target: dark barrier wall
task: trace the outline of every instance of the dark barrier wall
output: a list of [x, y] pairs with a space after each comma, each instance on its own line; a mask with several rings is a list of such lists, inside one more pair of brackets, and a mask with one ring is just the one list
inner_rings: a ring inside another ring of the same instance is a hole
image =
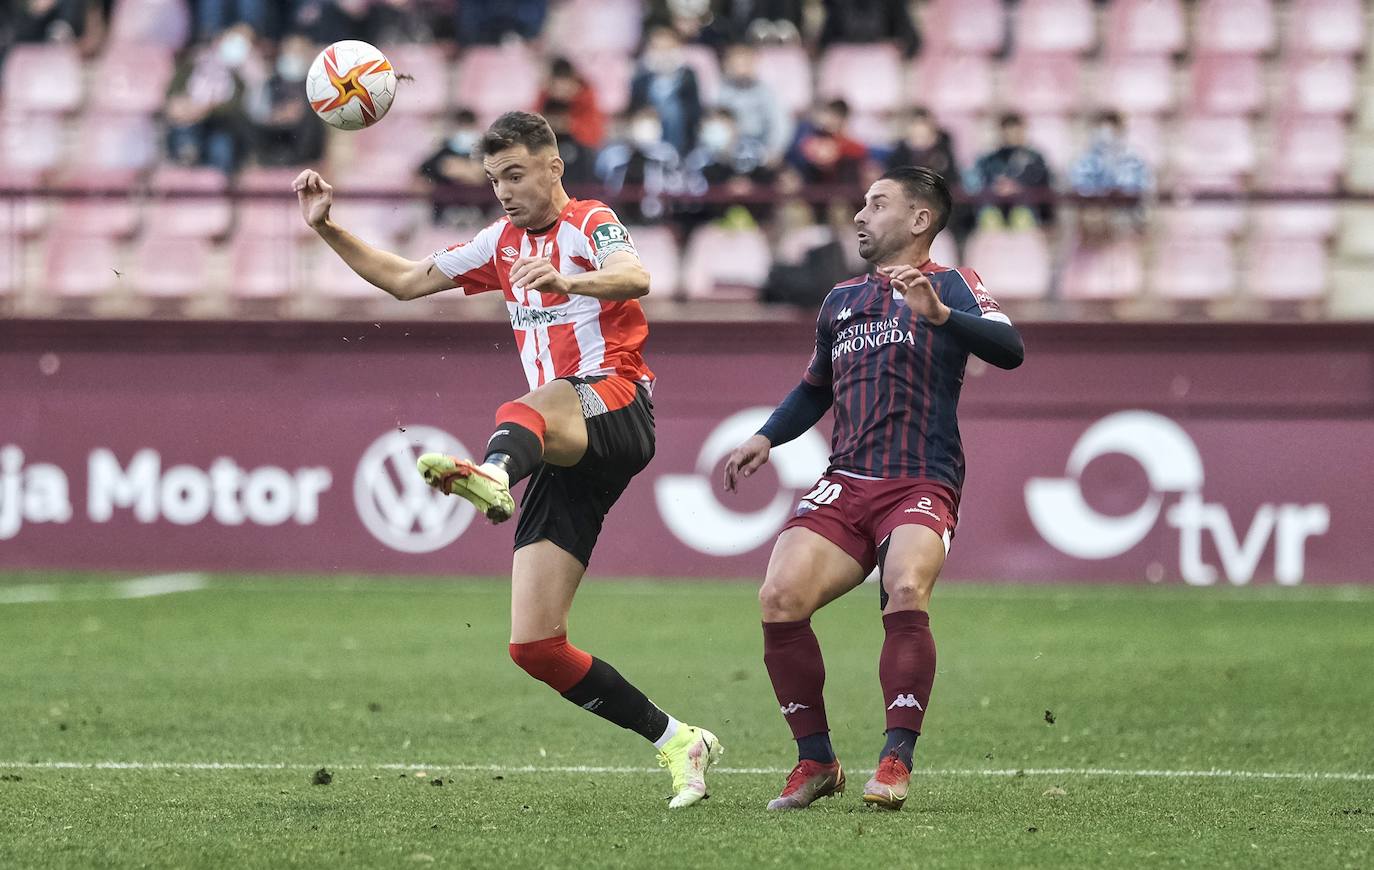
[[[433, 449], [472, 453], [484, 446], [496, 405], [525, 391], [510, 332], [500, 324], [309, 324], [22, 322], [0, 323], [0, 568], [171, 569], [498, 575], [507, 571], [512, 526], [491, 527], [457, 499], [439, 497], [421, 484], [413, 469], [415, 455]], [[1028, 582], [1109, 580], [1223, 584], [1370, 581], [1374, 524], [1374, 327], [1348, 325], [1082, 325], [1027, 327], [1028, 363], [1015, 373], [971, 365], [961, 408], [970, 474], [947, 576]], [[612, 514], [592, 565], [595, 575], [759, 578], [776, 532], [826, 465], [826, 439], [817, 432], [773, 454], [776, 461], [738, 496], [723, 495], [718, 478], [724, 453], [754, 429], [798, 378], [812, 346], [808, 324], [659, 324], [650, 339], [660, 442], [657, 457]]]

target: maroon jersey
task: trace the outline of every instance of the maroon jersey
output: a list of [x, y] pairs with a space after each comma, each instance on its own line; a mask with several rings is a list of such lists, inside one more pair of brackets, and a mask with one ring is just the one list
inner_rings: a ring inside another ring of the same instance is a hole
[[[915, 316], [885, 276], [871, 275], [836, 284], [823, 303], [817, 322], [816, 349], [804, 377], [810, 384], [832, 388], [834, 423], [830, 471], [872, 478], [919, 478], [937, 481], [959, 491], [964, 481], [964, 457], [956, 414], [968, 353], [955, 337]], [[948, 268], [928, 261], [921, 266], [944, 304], [955, 310], [1008, 322], [973, 270]]]

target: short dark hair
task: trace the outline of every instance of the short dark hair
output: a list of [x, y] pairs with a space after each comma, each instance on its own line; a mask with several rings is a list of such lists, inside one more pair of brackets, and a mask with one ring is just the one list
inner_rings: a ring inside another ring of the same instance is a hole
[[901, 166], [890, 169], [882, 175], [881, 179], [892, 180], [901, 185], [908, 198], [921, 200], [932, 206], [936, 212], [932, 236], [938, 234], [947, 225], [952, 208], [952, 197], [945, 179], [941, 175], [926, 167], [908, 166]]
[[557, 140], [553, 131], [545, 118], [539, 114], [513, 110], [502, 115], [493, 122], [480, 140], [479, 149], [483, 155], [492, 155], [516, 146], [523, 145], [531, 152], [557, 147]]
[[576, 72], [572, 64], [566, 57], [560, 56], [554, 56], [550, 62], [549, 67], [550, 75], [561, 78], [572, 78], [576, 77]]
[[1120, 129], [1124, 128], [1124, 119], [1121, 113], [1115, 110], [1107, 109], [1097, 113], [1094, 118], [1094, 123], [1099, 124], [1108, 124], [1116, 128]]
[[850, 107], [847, 101], [841, 98], [836, 98], [827, 102], [824, 107], [827, 110], [833, 112], [846, 119], [850, 116]]
[[454, 111], [453, 118], [454, 122], [461, 124], [475, 124], [477, 120], [477, 115], [470, 109], [464, 108], [460, 108]]
[[1001, 115], [998, 124], [999, 128], [1005, 128], [1009, 126], [1024, 126], [1025, 123], [1024, 118], [1021, 114], [1014, 112], [1008, 112]]

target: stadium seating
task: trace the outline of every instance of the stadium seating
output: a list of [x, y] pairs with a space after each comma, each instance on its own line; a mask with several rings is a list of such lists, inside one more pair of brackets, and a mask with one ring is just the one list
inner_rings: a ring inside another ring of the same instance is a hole
[[761, 81], [767, 84], [775, 96], [792, 115], [801, 115], [811, 106], [813, 99], [811, 64], [803, 48], [795, 44], [759, 47], [757, 59], [757, 73]]
[[1315, 240], [1326, 242], [1336, 234], [1339, 224], [1339, 216], [1336, 207], [1331, 202], [1315, 202], [1253, 205], [1250, 212], [1252, 226], [1256, 232], [1281, 245], [1284, 240]]
[[155, 297], [190, 297], [204, 292], [210, 281], [211, 243], [203, 238], [148, 232], [135, 247], [127, 276], [130, 282], [136, 284], [142, 294]]
[[1284, 115], [1347, 115], [1354, 111], [1358, 94], [1357, 69], [1350, 58], [1342, 56], [1305, 56], [1288, 61], [1283, 68], [1284, 96], [1281, 108]]
[[1191, 110], [1200, 114], [1225, 115], [1248, 115], [1259, 111], [1264, 106], [1266, 98], [1262, 63], [1257, 54], [1205, 54], [1197, 57], [1192, 64]]
[[933, 0], [927, 5], [923, 30], [928, 33], [940, 34], [940, 48], [955, 53], [964, 52], [991, 54], [1001, 49], [1006, 35], [1005, 25], [1006, 9], [1001, 0]]
[[1072, 123], [1066, 115], [1046, 114], [1037, 114], [1026, 117], [1027, 139], [1040, 151], [1053, 171], [1058, 174], [1064, 174], [1071, 165], [1079, 150], [1076, 145]]
[[771, 264], [771, 256], [767, 242], [762, 233], [755, 229], [726, 229], [713, 225], [707, 225], [697, 230], [687, 243], [682, 266], [684, 291], [688, 299], [713, 300], [752, 300], [766, 281]]
[[558, 52], [560, 46], [576, 46], [576, 55], [587, 52], [628, 56], [636, 50], [641, 40], [643, 5], [639, 0], [567, 0], [551, 6], [544, 34], [545, 41]]
[[1276, 44], [1276, 28], [1272, 0], [1199, 0], [1194, 29], [1193, 49], [1200, 52], [1261, 54], [1271, 51]]
[[1279, 301], [1318, 300], [1324, 294], [1328, 281], [1328, 257], [1325, 243], [1318, 239], [1297, 239], [1257, 235], [1246, 250], [1245, 260], [1247, 268], [1243, 281], [1248, 292], [1261, 298]]
[[438, 45], [402, 44], [383, 48], [397, 74], [409, 77], [397, 80], [397, 95], [388, 114], [389, 119], [399, 116], [434, 116], [461, 106], [468, 93], [465, 89], [456, 101], [452, 89], [452, 64]]
[[1350, 56], [1360, 53], [1365, 47], [1366, 25], [1364, 7], [1360, 0], [1294, 0], [1290, 8], [1285, 43], [1287, 50], [1310, 55], [1339, 55]]
[[241, 232], [232, 237], [229, 248], [229, 291], [235, 297], [244, 300], [277, 299], [295, 292], [295, 247], [285, 238]]
[[1182, 0], [1115, 0], [1108, 6], [1105, 39], [1109, 53], [1116, 56], [1137, 55], [1161, 56], [1175, 54], [1185, 49], [1187, 44], [1187, 25]]
[[170, 49], [154, 45], [139, 48], [136, 52], [124, 50], [118, 47], [107, 49], [93, 70], [94, 81], [98, 82], [96, 107], [102, 112], [150, 115], [161, 110], [174, 73], [173, 55]]
[[968, 115], [988, 111], [994, 103], [994, 65], [984, 56], [970, 53], [950, 54], [937, 53], [932, 46], [909, 66], [906, 87], [907, 98], [911, 103], [926, 107], [942, 120], [951, 115]]
[[994, 297], [1000, 299], [1041, 299], [1048, 293], [1051, 274], [1051, 260], [1049, 246], [1044, 232], [1038, 229], [1016, 231], [983, 230], [977, 233], [970, 240], [966, 250], [965, 261], [973, 265]]
[[457, 66], [455, 87], [483, 124], [488, 123], [503, 113], [515, 109], [529, 110], [536, 101], [541, 83], [544, 65], [530, 49], [518, 43], [510, 43], [499, 47], [475, 46], [464, 51]]
[[696, 75], [700, 97], [704, 105], [713, 104], [719, 91], [721, 78], [719, 60], [714, 49], [704, 45], [689, 44], [683, 47], [683, 59]]
[[73, 112], [80, 107], [83, 99], [83, 70], [80, 56], [75, 46], [61, 43], [19, 44], [8, 50], [0, 74], [0, 79], [3, 83], [3, 104], [11, 111], [66, 113]]
[[112, 45], [137, 49], [154, 46], [170, 49], [178, 49], [185, 45], [190, 34], [191, 24], [190, 6], [183, 0], [117, 0], [111, 20], [110, 39]]
[[1142, 294], [1145, 284], [1144, 254], [1139, 241], [1128, 236], [1100, 245], [1077, 245], [1064, 265], [1060, 285], [1061, 295], [1068, 300], [1112, 300], [1133, 298]]
[[1281, 122], [1264, 171], [1259, 179], [1262, 188], [1270, 190], [1336, 191], [1346, 164], [1346, 131], [1344, 122], [1337, 117], [1320, 116], [1316, 117], [1288, 117]]
[[1165, 236], [1156, 246], [1156, 251], [1151, 260], [1149, 283], [1155, 293], [1166, 299], [1203, 301], [1233, 296], [1237, 287], [1237, 272], [1232, 243], [1223, 238], [1193, 235], [1174, 235]]
[[158, 169], [149, 181], [149, 187], [152, 194], [146, 217], [147, 226], [182, 237], [216, 239], [226, 236], [231, 227], [233, 219], [232, 203], [226, 196], [229, 181], [218, 171], [210, 168], [165, 166]]
[[569, 58], [578, 72], [594, 90], [598, 109], [610, 116], [620, 115], [628, 107], [634, 71], [634, 61], [627, 55], [615, 52], [584, 52], [578, 51]]
[[[866, 45], [841, 44], [831, 47], [821, 58], [817, 74], [818, 78], [819, 96], [825, 99], [843, 98], [853, 112], [860, 113], [892, 112], [899, 108], [903, 102], [900, 84], [903, 80], [901, 57], [893, 44], [882, 43]], [[893, 82], [893, 87], [874, 87], [874, 81]]]
[[1089, 51], [1096, 43], [1094, 11], [1090, 0], [1023, 0], [1018, 4], [1015, 41], [1018, 49], [1033, 53], [1083, 53]]
[[1257, 158], [1251, 123], [1244, 117], [1190, 116], [1179, 124], [1172, 141], [1171, 166], [1175, 182], [1187, 188], [1237, 192], [1243, 189], [1245, 178], [1256, 168]]
[[108, 294], [119, 288], [124, 275], [125, 266], [118, 243], [106, 234], [80, 235], [72, 233], [63, 233], [58, 236], [50, 236], [47, 245], [43, 275], [46, 287], [61, 297], [92, 297]]
[[1110, 56], [1104, 60], [1098, 87], [1092, 89], [1095, 104], [1102, 108], [1114, 109], [1127, 114], [1157, 114], [1173, 110], [1176, 105], [1172, 65], [1168, 57], [1162, 55], [1131, 54]]
[[1004, 69], [1002, 93], [1004, 106], [1028, 114], [1064, 114], [1076, 109], [1082, 102], [1080, 78], [1081, 70], [1078, 58], [1070, 54], [1035, 54], [1020, 52], [1009, 61]]
[[56, 115], [44, 113], [23, 113], [8, 107], [0, 107], [0, 173], [0, 186], [36, 187], [42, 179], [50, 175], [63, 163], [65, 130], [61, 119]]
[[681, 290], [681, 255], [678, 242], [671, 228], [663, 226], [630, 227], [631, 236], [638, 254], [651, 276], [651, 294], [675, 298]]

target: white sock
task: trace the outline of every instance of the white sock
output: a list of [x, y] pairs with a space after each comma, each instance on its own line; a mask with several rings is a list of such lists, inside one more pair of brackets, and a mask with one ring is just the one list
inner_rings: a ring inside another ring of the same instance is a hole
[[668, 715], [668, 722], [664, 732], [654, 743], [655, 748], [662, 749], [678, 732], [681, 723], [670, 715]]

